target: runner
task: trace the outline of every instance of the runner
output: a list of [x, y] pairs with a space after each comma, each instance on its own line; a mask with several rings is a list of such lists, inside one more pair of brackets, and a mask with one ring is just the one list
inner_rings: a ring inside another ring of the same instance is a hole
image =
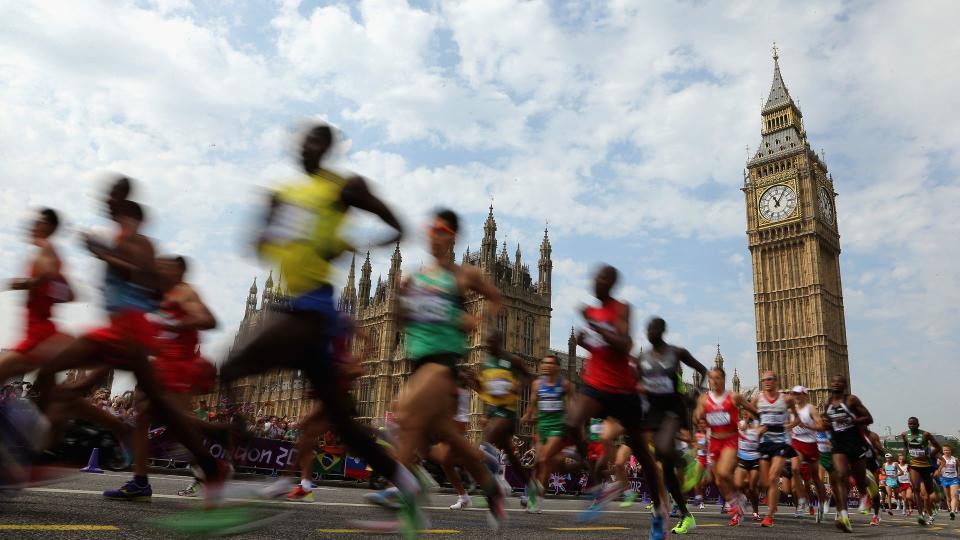
[[857, 488], [861, 493], [867, 493], [866, 462], [867, 447], [861, 429], [873, 422], [872, 416], [857, 396], [848, 393], [847, 380], [845, 376], [839, 374], [832, 376], [830, 385], [831, 395], [828, 401], [824, 404], [823, 427], [830, 429], [832, 437], [832, 447], [833, 469], [832, 480], [834, 499], [838, 510], [835, 522], [837, 528], [844, 532], [851, 533], [852, 529], [846, 504], [849, 490], [848, 477], [853, 477]]
[[[614, 267], [606, 265], [600, 268], [595, 275], [594, 292], [601, 306], [583, 308], [582, 314], [588, 327], [577, 334], [577, 343], [588, 351], [589, 357], [582, 371], [583, 386], [574, 401], [567, 419], [567, 433], [577, 445], [581, 456], [586, 454], [586, 446], [582, 438], [582, 431], [590, 418], [612, 417], [618, 420], [624, 428], [627, 440], [642, 468], [654, 507], [649, 538], [653, 540], [665, 538], [665, 500], [658, 468], [649, 451], [649, 439], [642, 432], [643, 405], [636, 391], [635, 370], [631, 369], [629, 354], [633, 344], [630, 332], [630, 306], [614, 299], [611, 293], [618, 280], [619, 273]], [[620, 491], [617, 485], [601, 493], [601, 502], [608, 502]]]
[[813, 481], [819, 504], [826, 500], [826, 491], [823, 481], [823, 476], [817, 473], [820, 456], [818, 449], [816, 432], [821, 430], [822, 420], [816, 408], [809, 403], [807, 389], [801, 385], [797, 385], [792, 389], [791, 394], [795, 402], [796, 413], [794, 422], [792, 426], [792, 438], [791, 445], [797, 454], [792, 458], [793, 470], [797, 474], [795, 483], [798, 506], [797, 516], [802, 515], [813, 508], [808, 505], [806, 496], [809, 492], [809, 481]]
[[[557, 469], [555, 462], [562, 449], [566, 432], [566, 416], [567, 402], [572, 392], [570, 382], [559, 374], [559, 368], [556, 356], [551, 354], [542, 358], [540, 368], [542, 375], [531, 383], [530, 400], [522, 421], [529, 424], [536, 417], [537, 460], [536, 485], [537, 491], [536, 496], [542, 498], [543, 486], [548, 485], [550, 473]], [[542, 512], [542, 501], [536, 501], [534, 511]], [[528, 512], [530, 512], [530, 500], [528, 498]], [[528, 497], [534, 496], [528, 489]]]
[[[431, 451], [440, 447], [440, 464], [445, 474], [458, 496], [457, 501], [450, 506], [450, 510], [460, 510], [468, 508], [472, 505], [472, 501], [464, 486], [459, 473], [454, 467], [453, 454], [449, 446], [445, 443], [439, 443]], [[458, 401], [457, 411], [454, 420], [459, 428], [461, 434], [465, 435], [469, 427], [470, 417], [471, 390], [463, 386], [459, 386], [457, 395]], [[476, 388], [480, 389], [479, 383]]]
[[513, 448], [513, 439], [515, 434], [517, 419], [517, 407], [522, 380], [527, 381], [533, 378], [520, 358], [502, 349], [501, 345], [503, 337], [499, 330], [489, 333], [486, 344], [487, 354], [481, 369], [481, 397], [488, 406], [486, 413], [487, 422], [484, 427], [483, 444], [488, 446], [487, 452], [491, 452], [490, 445], [502, 452], [515, 473], [526, 486], [528, 495], [527, 512], [537, 513], [539, 500], [543, 490], [542, 484], [531, 478], [526, 468], [522, 466]]
[[759, 413], [760, 424], [764, 427], [759, 447], [760, 455], [760, 483], [767, 491], [768, 512], [761, 523], [761, 527], [772, 527], [777, 508], [779, 496], [778, 482], [783, 471], [786, 461], [794, 456], [795, 452], [790, 445], [785, 426], [788, 419], [788, 412], [795, 407], [793, 397], [778, 391], [778, 377], [773, 371], [765, 371], [761, 379], [763, 391], [757, 394], [752, 401], [752, 405]]
[[647, 326], [647, 335], [652, 347], [642, 352], [638, 359], [641, 381], [638, 386], [649, 406], [642, 425], [652, 437], [658, 460], [663, 464], [664, 483], [678, 507], [681, 520], [671, 531], [677, 534], [684, 534], [696, 528], [695, 518], [689, 511], [676, 469], [682, 462], [682, 455], [675, 451], [674, 442], [680, 429], [691, 431], [690, 416], [684, 397], [679, 390], [681, 383], [678, 375], [682, 364], [689, 366], [699, 373], [702, 381], [707, 379], [706, 368], [685, 349], [668, 344], [663, 340], [667, 329], [666, 322], [660, 318], [652, 318]]
[[893, 459], [893, 455], [886, 452], [883, 467], [885, 478], [884, 485], [887, 497], [887, 511], [890, 516], [894, 516], [894, 503], [898, 501], [899, 497], [898, 481], [899, 471], [898, 465]]
[[958, 489], [960, 489], [960, 479], [958, 479], [957, 458], [952, 455], [952, 448], [948, 446], [943, 446], [943, 454], [938, 460], [939, 465], [937, 474], [940, 478], [941, 485], [944, 491], [951, 520], [955, 520], [958, 506]]
[[[495, 529], [503, 524], [505, 494], [493, 476], [500, 463], [490, 463], [492, 456], [472, 446], [461, 436], [453, 418], [456, 402], [458, 364], [466, 353], [466, 334], [479, 322], [465, 312], [463, 296], [471, 291], [485, 297], [491, 309], [480, 317], [495, 317], [501, 308], [500, 292], [485, 279], [482, 273], [471, 265], [457, 266], [450, 257], [459, 227], [459, 219], [453, 211], [444, 209], [436, 212], [429, 228], [430, 250], [434, 260], [427, 267], [407, 278], [400, 291], [400, 315], [406, 336], [407, 355], [413, 360], [414, 369], [400, 398], [398, 418], [398, 457], [401, 463], [412, 466], [417, 452], [425, 447], [432, 437], [449, 444], [458, 462], [465, 466], [486, 495]], [[405, 515], [404, 520], [419, 528], [421, 517], [419, 511]]]
[[[928, 499], [924, 500], [920, 493], [922, 485], [928, 494], [934, 493], [933, 473], [935, 468], [932, 464], [936, 462], [930, 458], [940, 459], [936, 457], [942, 450], [942, 446], [930, 433], [919, 429], [919, 420], [915, 417], [909, 417], [908, 422], [908, 431], [902, 433], [901, 438], [910, 457], [909, 466], [914, 505], [918, 510], [918, 523], [922, 526], [928, 525], [931, 521], [932, 510]], [[934, 452], [929, 452], [932, 447]]]
[[[84, 235], [88, 250], [107, 265], [104, 289], [105, 304], [110, 320], [108, 326], [93, 331], [74, 341], [57, 356], [44, 363], [38, 374], [38, 380], [51, 380], [56, 372], [87, 367], [101, 368], [91, 379], [104, 375], [110, 368], [129, 370], [134, 373], [139, 388], [149, 400], [153, 417], [164, 423], [177, 440], [192, 454], [208, 479], [207, 506], [214, 506], [220, 503], [222, 485], [229, 467], [210, 456], [203, 447], [201, 434], [190, 424], [190, 419], [160, 385], [147, 358], [157, 349], [156, 328], [146, 316], [157, 307], [157, 299], [163, 286], [156, 264], [152, 242], [139, 232], [144, 220], [142, 208], [134, 201], [116, 198], [118, 193], [129, 194], [129, 179], [121, 178], [112, 187], [106, 206], [119, 229], [113, 248], [89, 235]], [[51, 423], [58, 425], [67, 417], [83, 415], [83, 399], [77, 394], [70, 405], [66, 402], [64, 385], [60, 385], [55, 391], [63, 409], [55, 414], [51, 406]], [[113, 417], [114, 425], [106, 424], [125, 438], [132, 434], [132, 428]], [[49, 385], [41, 389], [41, 403], [51, 403], [54, 389]]]
[[[735, 477], [735, 485], [737, 489], [748, 497], [753, 510], [752, 517], [753, 521], [760, 521], [759, 510], [759, 488], [760, 456], [759, 448], [762, 428], [752, 416], [740, 421], [738, 433], [737, 467]], [[739, 515], [733, 515], [728, 525], [733, 526], [739, 525], [741, 521]]]
[[0, 384], [13, 377], [33, 371], [39, 363], [63, 349], [70, 341], [69, 337], [60, 333], [51, 318], [54, 304], [73, 301], [73, 292], [62, 273], [62, 262], [51, 240], [59, 226], [59, 216], [53, 209], [45, 208], [38, 212], [29, 231], [30, 243], [38, 250], [29, 265], [29, 277], [10, 280], [7, 285], [10, 290], [27, 292], [26, 305], [26, 321], [24, 339], [9, 350], [0, 353]]
[[902, 515], [910, 516], [912, 514], [913, 496], [913, 485], [910, 477], [909, 466], [905, 454], [898, 455], [897, 470], [898, 491], [903, 505], [901, 512]]
[[709, 430], [709, 452], [717, 485], [724, 500], [730, 503], [731, 525], [738, 525], [742, 516], [745, 502], [735, 483], [735, 473], [739, 448], [739, 408], [749, 411], [753, 408], [739, 393], [727, 391], [725, 385], [725, 371], [718, 367], [708, 372], [710, 390], [699, 397], [694, 416], [694, 421], [706, 423]]
[[[284, 186], [273, 194], [257, 244], [260, 255], [279, 265], [290, 301], [283, 312], [279, 312], [248, 342], [233, 352], [221, 369], [221, 385], [226, 395], [232, 396], [231, 383], [241, 378], [277, 368], [299, 369], [311, 385], [315, 398], [323, 403], [326, 416], [334, 430], [354, 453], [366, 459], [373, 468], [401, 490], [407, 517], [414, 506], [413, 498], [419, 492], [419, 484], [411, 472], [391, 459], [370, 433], [352, 417], [347, 393], [342, 386], [338, 367], [332, 355], [332, 342], [343, 330], [339, 325], [330, 283], [331, 261], [349, 248], [338, 232], [349, 210], [353, 207], [373, 214], [396, 231], [376, 246], [392, 245], [402, 237], [402, 228], [390, 209], [370, 191], [365, 181], [357, 176], [346, 178], [323, 167], [322, 160], [335, 143], [333, 130], [323, 123], [309, 128], [301, 148], [301, 161], [306, 178]], [[409, 534], [418, 528], [405, 521], [404, 532]]]
[[[818, 477], [822, 480], [825, 475], [828, 479], [831, 477], [833, 468], [832, 449], [832, 441], [829, 431], [816, 431], [815, 434], [817, 448], [819, 455], [819, 465], [817, 468]], [[817, 523], [821, 523], [829, 508], [831, 493], [827, 490], [832, 490], [831, 483], [825, 484], [825, 491], [826, 495], [824, 499], [818, 501], [816, 516]]]
[[866, 464], [867, 492], [863, 494], [864, 500], [869, 502], [873, 515], [871, 518], [871, 526], [879, 526], [880, 498], [880, 490], [877, 481], [877, 476], [883, 472], [877, 457], [884, 453], [884, 447], [878, 435], [869, 429], [869, 426], [864, 426], [862, 430], [867, 447]]
[[711, 460], [708, 445], [707, 433], [705, 431], [706, 427], [697, 425], [697, 431], [695, 435], [697, 468], [696, 475], [699, 480], [694, 487], [694, 503], [697, 504], [699, 511], [705, 508], [703, 497], [704, 491], [710, 481], [711, 471]]
[[[215, 369], [211, 363], [199, 355], [199, 331], [214, 329], [218, 322], [192, 286], [184, 282], [187, 266], [184, 257], [172, 256], [158, 259], [157, 265], [160, 276], [168, 286], [159, 310], [149, 316], [159, 329], [153, 367], [157, 380], [183, 412], [192, 419], [191, 395], [212, 390], [215, 377]], [[149, 399], [139, 392], [136, 398], [137, 413], [133, 442], [134, 466], [134, 477], [117, 490], [106, 490], [103, 494], [107, 499], [141, 501], [152, 498], [152, 489], [149, 483], [147, 471], [148, 449], [148, 431], [150, 424]]]

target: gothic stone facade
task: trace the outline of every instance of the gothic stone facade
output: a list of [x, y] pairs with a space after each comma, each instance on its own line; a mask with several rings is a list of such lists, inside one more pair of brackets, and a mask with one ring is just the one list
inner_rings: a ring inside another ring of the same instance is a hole
[[762, 110], [762, 140], [756, 154], [747, 162], [742, 191], [745, 195], [748, 243], [752, 258], [758, 366], [759, 371], [772, 370], [778, 373], [781, 387], [787, 389], [797, 384], [807, 386], [813, 403], [822, 403], [829, 393], [829, 378], [835, 374], [849, 374], [839, 258], [840, 244], [834, 201], [834, 183], [821, 156], [811, 150], [803, 124], [801, 111], [790, 95], [783, 81], [775, 50], [773, 83], [766, 103]]

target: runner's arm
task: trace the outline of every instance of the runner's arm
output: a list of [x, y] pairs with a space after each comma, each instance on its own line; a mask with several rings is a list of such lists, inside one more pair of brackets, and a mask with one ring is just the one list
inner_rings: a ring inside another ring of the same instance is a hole
[[851, 403], [850, 404], [851, 411], [855, 416], [854, 421], [857, 425], [864, 426], [868, 426], [873, 423], [873, 419], [872, 415], [857, 396], [851, 395], [850, 398]]
[[692, 415], [692, 419], [695, 425], [699, 425], [699, 424], [704, 418], [704, 405], [703, 403], [706, 396], [702, 395], [697, 398], [697, 403]]
[[341, 203], [369, 212], [379, 217], [385, 223], [394, 229], [396, 233], [375, 244], [377, 246], [387, 246], [399, 242], [403, 236], [403, 228], [391, 210], [384, 202], [371, 192], [365, 181], [360, 176], [355, 176], [347, 181], [341, 192]]
[[936, 454], [939, 460], [939, 455], [942, 454], [942, 445], [928, 432], [924, 432], [924, 437], [926, 438], [928, 445], [933, 446], [934, 448], [934, 454]]
[[811, 418], [813, 421], [814, 426], [807, 426], [816, 431], [826, 431], [825, 424], [821, 415], [816, 407], [810, 407], [811, 414]]
[[216, 328], [217, 322], [215, 317], [196, 292], [192, 287], [186, 286], [183, 297], [177, 300], [180, 306], [185, 311], [185, 317], [173, 324], [173, 330], [184, 330], [188, 329], [203, 330], [210, 330]]
[[677, 347], [678, 358], [681, 362], [697, 371], [701, 377], [701, 383], [700, 385], [701, 389], [705, 389], [708, 383], [707, 370], [705, 366], [692, 356], [692, 355], [687, 349]]
[[540, 379], [536, 379], [531, 383], [530, 396], [526, 411], [521, 420], [522, 422], [527, 423], [532, 422], [537, 412], [537, 398]]

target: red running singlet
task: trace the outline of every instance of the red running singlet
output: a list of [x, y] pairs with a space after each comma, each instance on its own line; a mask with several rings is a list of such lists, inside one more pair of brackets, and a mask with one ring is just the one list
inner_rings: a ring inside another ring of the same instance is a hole
[[[627, 393], [634, 393], [636, 388], [636, 376], [635, 369], [630, 366], [630, 358], [628, 353], [616, 351], [588, 329], [587, 331], [586, 346], [590, 355], [583, 369], [582, 376], [584, 383], [600, 391], [622, 394]], [[588, 307], [585, 312], [585, 318], [603, 328], [613, 331], [615, 328], [614, 324], [627, 307], [613, 298], [604, 303], [602, 307]]]
[[711, 393], [708, 392], [704, 404], [704, 418], [712, 434], [725, 433], [737, 433], [739, 420], [738, 415], [738, 410], [733, 402], [731, 393], [726, 392], [719, 403], [715, 401]]
[[[22, 354], [28, 354], [41, 343], [58, 333], [56, 326], [51, 319], [53, 304], [66, 301], [69, 288], [63, 276], [59, 272], [54, 278], [29, 289], [26, 304], [26, 321], [25, 336], [23, 340], [12, 348], [15, 351]], [[36, 277], [37, 273], [36, 265], [31, 265], [30, 274], [31, 278]]]

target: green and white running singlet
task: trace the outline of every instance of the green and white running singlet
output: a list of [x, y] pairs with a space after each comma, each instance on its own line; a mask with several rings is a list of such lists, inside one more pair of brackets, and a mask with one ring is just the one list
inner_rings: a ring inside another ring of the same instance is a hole
[[466, 336], [462, 328], [462, 321], [464, 313], [463, 303], [454, 272], [441, 268], [436, 268], [427, 272], [416, 272], [400, 297], [406, 321], [405, 328], [405, 341], [407, 356], [415, 361], [415, 368], [425, 361], [435, 361], [442, 358], [441, 363], [456, 370], [456, 360], [466, 352]]
[[563, 437], [566, 433], [565, 408], [565, 399], [564, 378], [557, 376], [555, 382], [551, 385], [546, 377], [542, 376], [539, 380], [537, 398], [538, 415], [537, 420], [537, 430], [541, 443], [545, 443], [551, 437]]

